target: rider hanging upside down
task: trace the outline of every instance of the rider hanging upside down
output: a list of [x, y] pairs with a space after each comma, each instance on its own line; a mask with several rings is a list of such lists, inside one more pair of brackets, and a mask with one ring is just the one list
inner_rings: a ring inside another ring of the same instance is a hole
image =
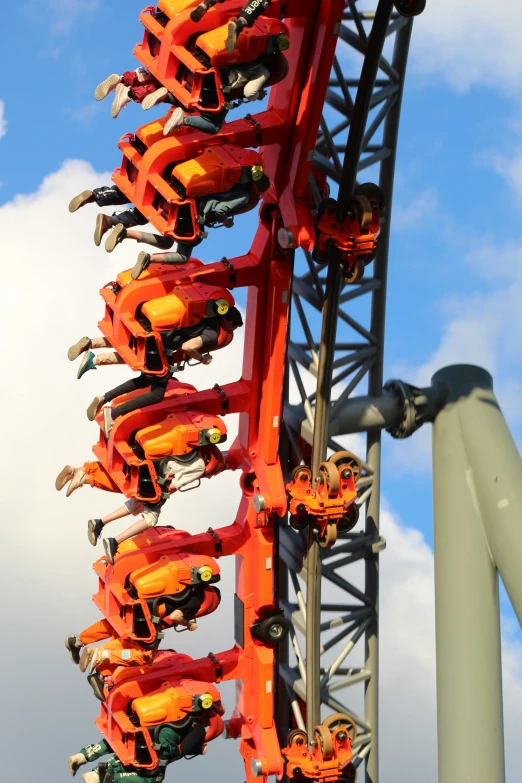
[[[106, 764], [100, 764], [93, 770], [82, 775], [84, 783], [141, 783], [149, 783], [153, 781], [163, 781], [165, 773], [165, 765], [175, 761], [185, 756], [200, 755], [206, 753], [205, 735], [206, 731], [204, 726], [199, 719], [194, 716], [186, 727], [174, 729], [171, 724], [162, 726], [157, 735], [157, 754], [161, 764], [154, 770], [139, 769], [130, 765], [124, 766], [117, 756], [113, 755]], [[69, 757], [69, 770], [74, 777], [79, 768], [88, 763], [97, 761], [104, 756], [113, 752], [107, 740], [103, 739], [96, 744], [86, 746], [77, 753]]]
[[[123, 641], [115, 635], [111, 625], [107, 620], [103, 619], [88, 627], [79, 634], [69, 634], [64, 641], [73, 663], [79, 665], [81, 672], [89, 670], [88, 681], [98, 699], [104, 700], [104, 688], [105, 678], [112, 677], [120, 667], [153, 665], [159, 639], [154, 649], [145, 649], [140, 642], [127, 639]], [[192, 587], [190, 596], [183, 606], [169, 613], [166, 603], [160, 602], [156, 610], [160, 619], [159, 632], [175, 627], [180, 626], [193, 633], [199, 627], [195, 618], [202, 606], [205, 598], [205, 588], [202, 584]], [[111, 640], [97, 646], [89, 646], [107, 639]], [[217, 594], [219, 603], [220, 597], [219, 592], [214, 586], [213, 591]]]
[[[239, 310], [232, 306], [224, 316], [205, 318], [192, 327], [185, 327], [166, 332], [163, 341], [166, 356], [170, 358], [176, 353], [181, 351], [192, 359], [205, 365], [210, 364], [213, 358], [209, 352], [231, 342], [233, 334], [237, 328], [243, 326], [243, 321]], [[111, 344], [105, 337], [90, 338], [84, 336], [68, 350], [68, 360], [73, 361], [85, 352], [77, 374], [79, 380], [88, 370], [95, 370], [100, 366], [124, 364], [125, 362], [119, 354], [113, 350], [95, 355], [91, 349], [113, 348]], [[105, 395], [95, 398], [100, 406], [111, 400]], [[222, 341], [220, 332], [226, 332], [229, 336], [226, 340]], [[90, 407], [88, 411], [89, 420], [93, 420], [92, 412]], [[151, 381], [151, 387], [156, 376], [147, 376]], [[154, 255], [151, 261], [161, 263]], [[143, 407], [144, 403], [141, 396], [139, 407]]]
[[[102, 533], [105, 525], [129, 515], [142, 516], [122, 533], [114, 538], [109, 538], [103, 541], [108, 562], [113, 564], [118, 545], [149, 528], [157, 525], [162, 508], [167, 500], [161, 500], [155, 503], [144, 503], [132, 497], [121, 507], [101, 519], [88, 520], [88, 537], [91, 544], [95, 546]], [[69, 484], [66, 494], [67, 498], [77, 489], [86, 485], [111, 492], [121, 493], [119, 487], [100, 462], [87, 462], [80, 469], [67, 464], [56, 478], [55, 487], [59, 491]], [[162, 478], [166, 480], [166, 490], [171, 493], [198, 480], [204, 475], [206, 465], [200, 449], [194, 448], [189, 453], [165, 459], [162, 468]]]
[[[211, 226], [218, 222], [229, 228], [233, 225], [233, 216], [249, 207], [254, 208], [260, 197], [270, 186], [270, 180], [264, 174], [257, 182], [238, 183], [225, 192], [212, 194], [195, 199], [202, 225]], [[105, 248], [107, 252], [111, 252], [125, 239], [132, 239], [141, 243], [146, 243], [162, 250], [169, 250], [175, 242], [171, 237], [164, 237], [137, 230], [131, 230], [134, 226], [147, 224], [147, 220], [136, 207], [109, 216], [102, 213], [97, 216], [94, 237], [95, 244], [99, 246], [104, 235], [110, 228], [114, 228], [106, 241]], [[128, 204], [128, 198], [115, 186], [104, 186], [93, 190], [86, 190], [71, 200], [68, 210], [72, 213], [89, 203], [96, 203], [99, 207]], [[133, 279], [137, 279], [143, 270], [152, 262], [181, 265], [189, 260], [193, 249], [201, 240], [194, 242], [179, 242], [177, 252], [157, 254], [162, 258], [155, 258], [146, 253], [141, 253], [133, 271]]]

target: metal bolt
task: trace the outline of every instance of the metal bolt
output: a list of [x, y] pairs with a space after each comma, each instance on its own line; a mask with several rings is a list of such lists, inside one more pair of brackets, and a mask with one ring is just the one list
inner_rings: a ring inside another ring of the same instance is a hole
[[280, 228], [277, 234], [277, 238], [280, 246], [284, 249], [288, 249], [296, 247], [295, 239], [291, 230], [287, 228]]

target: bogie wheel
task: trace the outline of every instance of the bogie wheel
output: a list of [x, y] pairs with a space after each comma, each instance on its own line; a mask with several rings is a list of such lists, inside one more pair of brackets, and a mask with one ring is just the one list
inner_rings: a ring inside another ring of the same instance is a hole
[[343, 769], [343, 773], [339, 783], [357, 783], [358, 777], [358, 771], [353, 764], [349, 764], [348, 766]]
[[319, 204], [318, 209], [317, 217], [320, 219], [324, 214], [327, 209], [332, 208], [337, 209], [337, 203], [334, 199], [327, 197]]
[[377, 253], [376, 251], [375, 251], [371, 253], [360, 257], [364, 260], [364, 265], [367, 266], [375, 260]]
[[362, 466], [360, 460], [352, 453], [344, 450], [336, 452], [330, 457], [328, 461], [334, 464], [337, 468], [343, 465], [347, 465], [353, 472], [355, 480], [356, 481], [360, 478], [362, 471]]
[[292, 474], [292, 480], [295, 482], [301, 474], [306, 476], [311, 481], [312, 474], [311, 470], [305, 465], [299, 465], [293, 469]]
[[323, 725], [317, 725], [314, 730], [314, 737], [318, 742], [322, 752], [323, 757], [325, 760], [331, 758], [333, 755], [333, 745], [331, 733], [329, 729]]
[[289, 631], [289, 621], [281, 614], [276, 614], [261, 621], [257, 627], [256, 636], [266, 644], [273, 645], [277, 644], [287, 636]]
[[287, 742], [289, 747], [290, 747], [294, 744], [298, 746], [305, 747], [307, 744], [307, 733], [299, 729], [295, 729], [289, 733]]
[[365, 270], [365, 262], [364, 257], [358, 257], [353, 266], [348, 273], [343, 275], [344, 279], [347, 284], [351, 284], [357, 282], [363, 278]]
[[307, 528], [309, 524], [309, 519], [308, 515], [299, 516], [297, 515], [290, 515], [289, 523], [292, 528], [297, 531], [301, 531]]
[[338, 492], [340, 484], [338, 471], [335, 466], [328, 461], [320, 463], [319, 468], [319, 476], [318, 476], [327, 487], [329, 495], [334, 495]]
[[426, 0], [395, 0], [395, 6], [399, 14], [408, 18], [420, 15], [426, 9]]
[[368, 229], [371, 224], [373, 216], [373, 211], [372, 206], [369, 200], [365, 195], [357, 194], [351, 200], [350, 205], [355, 211], [359, 220], [361, 233], [363, 233]]
[[338, 533], [346, 533], [351, 531], [356, 525], [359, 519], [359, 507], [354, 503], [349, 513], [344, 516], [337, 526]]
[[335, 543], [337, 539], [338, 528], [336, 523], [332, 522], [327, 524], [325, 532], [323, 536], [319, 537], [319, 543], [322, 548], [327, 548], [332, 547]]
[[343, 713], [335, 713], [324, 720], [322, 725], [329, 731], [332, 732], [338, 728], [345, 728], [351, 743], [353, 744], [357, 736], [357, 727], [354, 721], [350, 717]]
[[370, 202], [375, 201], [381, 210], [385, 203], [385, 198], [383, 190], [376, 184], [369, 182], [368, 183], [364, 183], [358, 186], [355, 191], [355, 195], [361, 195], [366, 197]]

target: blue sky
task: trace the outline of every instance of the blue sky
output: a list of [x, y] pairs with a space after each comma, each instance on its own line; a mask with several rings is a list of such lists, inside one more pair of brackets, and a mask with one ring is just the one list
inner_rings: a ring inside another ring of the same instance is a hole
[[[519, 399], [522, 391], [520, 364], [522, 272], [521, 230], [522, 182], [522, 120], [519, 95], [522, 82], [522, 54], [515, 31], [522, 29], [522, 12], [513, 1], [492, 13], [486, 0], [462, 0], [457, 7], [449, 0], [429, 0], [427, 13], [416, 25], [404, 99], [396, 179], [389, 282], [385, 376], [426, 384], [432, 372], [447, 363], [466, 361], [482, 364], [494, 372], [497, 394], [519, 445], [522, 435]], [[34, 194], [44, 179], [60, 169], [66, 159], [82, 159], [98, 171], [110, 171], [119, 163], [118, 138], [141, 124], [147, 117], [138, 106], [129, 106], [115, 122], [110, 116], [110, 101], [95, 103], [93, 96], [95, 85], [109, 74], [133, 67], [132, 48], [142, 35], [137, 19], [141, 2], [102, 3], [97, 0], [29, 0], [20, 4], [8, 3], [4, 11], [4, 59], [13, 75], [0, 84], [0, 207], [21, 194]], [[420, 530], [430, 545], [432, 540], [431, 485], [429, 454], [429, 428], [408, 442], [385, 441], [383, 491], [388, 503], [406, 526]], [[51, 243], [69, 214], [54, 212], [43, 241]], [[253, 221], [245, 220], [233, 239], [246, 243]], [[91, 242], [82, 231], [78, 233], [78, 243]], [[451, 26], [441, 20], [452, 9]], [[32, 252], [33, 263], [38, 263], [38, 245]]]

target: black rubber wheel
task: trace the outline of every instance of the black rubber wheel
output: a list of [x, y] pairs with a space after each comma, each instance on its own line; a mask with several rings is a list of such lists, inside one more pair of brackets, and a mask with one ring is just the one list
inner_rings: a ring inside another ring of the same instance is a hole
[[289, 631], [290, 625], [287, 619], [281, 614], [276, 614], [261, 621], [257, 627], [256, 632], [256, 636], [266, 644], [273, 645], [277, 644], [287, 636]]
[[[294, 729], [289, 733], [287, 741], [289, 747], [294, 743], [300, 746], [306, 747], [307, 743], [307, 733], [299, 729]], [[302, 739], [302, 742], [298, 741]]]
[[370, 202], [375, 201], [378, 205], [380, 209], [385, 205], [385, 198], [383, 190], [377, 185], [368, 181], [368, 183], [363, 183], [356, 188], [355, 195], [361, 195], [366, 197]]
[[394, 2], [396, 9], [401, 16], [408, 18], [414, 17], [419, 15], [426, 9], [426, 0], [396, 0]]
[[305, 529], [309, 526], [309, 520], [308, 515], [299, 516], [295, 515], [290, 515], [289, 519], [289, 523], [292, 528], [297, 531], [301, 531]]
[[354, 503], [351, 510], [349, 514], [344, 516], [340, 521], [337, 526], [339, 533], [343, 533], [350, 532], [356, 525], [359, 519], [359, 507]]

